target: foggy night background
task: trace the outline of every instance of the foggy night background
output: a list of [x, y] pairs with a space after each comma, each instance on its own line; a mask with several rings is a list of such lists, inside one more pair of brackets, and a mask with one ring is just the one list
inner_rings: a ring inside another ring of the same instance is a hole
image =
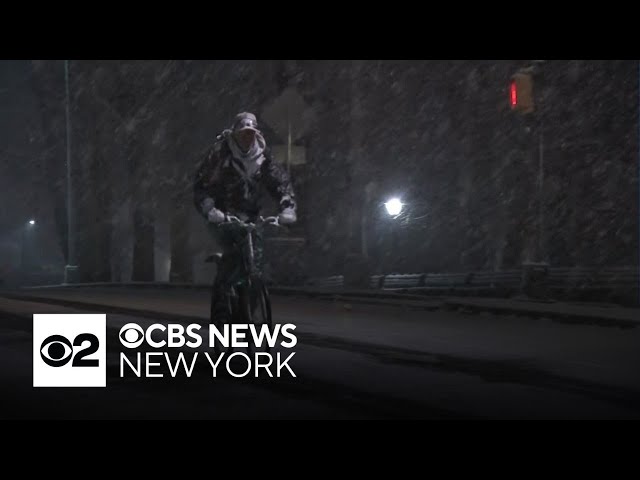
[[[542, 186], [542, 238], [538, 241], [538, 138], [528, 119], [509, 111], [508, 78], [527, 61], [74, 61], [70, 62], [70, 115], [77, 259], [80, 282], [146, 280], [210, 283], [214, 271], [202, 259], [215, 249], [192, 202], [192, 180], [199, 161], [216, 136], [240, 110], [256, 113], [269, 145], [285, 145], [287, 135], [263, 119], [263, 112], [281, 93], [297, 91], [306, 107], [295, 123], [297, 152], [303, 150], [305, 162], [290, 166], [299, 204], [298, 225], [274, 233], [266, 248], [272, 282], [295, 285], [316, 277], [344, 274], [352, 254], [366, 252], [371, 273], [458, 272], [519, 268], [524, 261], [543, 260], [554, 266], [638, 266], [638, 62], [628, 61], [547, 61], [542, 68], [542, 94], [544, 113], [544, 180]], [[30, 273], [42, 283], [61, 283], [66, 260], [66, 140], [64, 61], [0, 61], [0, 276], [8, 283]], [[401, 198], [407, 208], [398, 219], [389, 218], [381, 204], [393, 195]]]

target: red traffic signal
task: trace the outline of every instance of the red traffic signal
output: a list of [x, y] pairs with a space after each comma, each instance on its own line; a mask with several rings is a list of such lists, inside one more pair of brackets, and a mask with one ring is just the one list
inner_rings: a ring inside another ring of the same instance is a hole
[[510, 86], [510, 104], [513, 109], [517, 106], [517, 85], [515, 80], [512, 80]]
[[521, 72], [519, 72], [512, 76], [509, 89], [509, 99], [511, 110], [524, 114], [534, 112], [533, 81], [532, 74]]

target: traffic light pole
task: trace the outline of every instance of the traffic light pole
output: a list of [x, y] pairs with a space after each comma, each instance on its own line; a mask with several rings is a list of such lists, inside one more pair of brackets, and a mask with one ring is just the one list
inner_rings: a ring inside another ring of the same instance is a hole
[[530, 150], [531, 167], [535, 168], [535, 160], [537, 155], [537, 165], [536, 198], [537, 208], [534, 232], [535, 240], [532, 245], [534, 252], [535, 260], [523, 262], [523, 275], [521, 289], [524, 294], [536, 297], [546, 297], [548, 293], [547, 283], [548, 269], [548, 261], [545, 228], [544, 199], [544, 153], [545, 141], [544, 132], [546, 107], [541, 88], [543, 83], [541, 68], [545, 61], [535, 60], [528, 67], [520, 69], [512, 78], [512, 82], [510, 86], [510, 101], [512, 110], [528, 116], [530, 121], [525, 122], [527, 129], [531, 134], [527, 143]]
[[542, 65], [546, 62], [542, 60], [535, 60], [528, 67], [522, 68], [512, 77], [510, 100], [512, 109], [530, 117], [531, 121], [526, 129], [532, 129], [531, 150], [532, 163], [535, 162], [536, 152], [538, 157], [536, 189], [537, 204], [535, 236], [535, 257], [538, 262], [546, 261], [546, 248], [544, 206], [544, 126], [545, 104], [541, 89], [543, 81], [542, 76]]

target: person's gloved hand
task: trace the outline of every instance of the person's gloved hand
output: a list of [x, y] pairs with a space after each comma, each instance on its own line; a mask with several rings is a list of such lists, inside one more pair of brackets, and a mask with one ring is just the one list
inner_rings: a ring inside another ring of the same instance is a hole
[[279, 224], [284, 225], [295, 223], [297, 219], [296, 213], [294, 209], [289, 207], [290, 208], [285, 208], [279, 215], [278, 222], [279, 220]]
[[214, 207], [209, 212], [207, 217], [208, 217], [209, 222], [216, 224], [217, 224], [221, 223], [225, 221], [225, 214], [221, 211]]
[[207, 216], [208, 221], [215, 224], [219, 224], [225, 220], [225, 216], [224, 213], [216, 208], [213, 199], [207, 197], [202, 203], [202, 210]]

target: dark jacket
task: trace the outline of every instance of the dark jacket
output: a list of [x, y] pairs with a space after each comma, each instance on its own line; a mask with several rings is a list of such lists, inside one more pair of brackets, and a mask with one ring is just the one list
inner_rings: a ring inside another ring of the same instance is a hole
[[205, 156], [198, 168], [194, 184], [194, 204], [199, 213], [206, 218], [207, 212], [202, 211], [202, 202], [207, 198], [213, 199], [215, 207], [225, 213], [234, 214], [246, 213], [250, 218], [256, 218], [261, 212], [260, 195], [262, 188], [275, 199], [279, 206], [280, 211], [288, 207], [296, 208], [295, 197], [289, 175], [273, 158], [268, 146], [263, 153], [265, 159], [259, 166], [256, 162], [246, 169], [241, 161], [234, 158], [226, 141], [222, 139], [217, 141]]

